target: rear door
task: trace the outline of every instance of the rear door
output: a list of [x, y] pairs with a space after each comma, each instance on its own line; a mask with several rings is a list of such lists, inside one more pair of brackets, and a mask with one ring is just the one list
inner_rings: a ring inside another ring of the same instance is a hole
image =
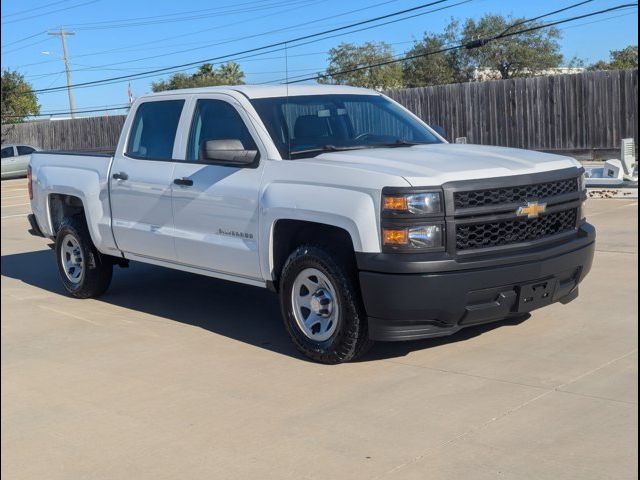
[[176, 134], [186, 100], [182, 98], [169, 96], [152, 99], [138, 104], [132, 121], [128, 128], [129, 135], [123, 148], [119, 145], [111, 171], [110, 188], [113, 233], [118, 247], [122, 251], [146, 257], [174, 262], [176, 258], [173, 234], [174, 227], [171, 201], [173, 173], [175, 167], [174, 158], [174, 150]]
[[192, 105], [190, 119], [190, 131], [186, 144], [186, 159], [175, 167], [174, 176], [180, 184], [173, 185], [173, 204], [176, 235], [176, 248], [178, 260], [184, 264], [252, 279], [261, 278], [258, 250], [259, 192], [263, 164], [259, 159], [249, 167], [228, 166], [204, 161], [201, 153], [202, 147], [207, 140], [239, 139], [245, 149], [258, 150], [263, 158], [266, 152], [244, 108], [231, 96], [220, 94], [200, 98]]
[[1, 154], [1, 167], [2, 175], [10, 175], [16, 172], [16, 165], [17, 159], [14, 146], [6, 146], [2, 147]]

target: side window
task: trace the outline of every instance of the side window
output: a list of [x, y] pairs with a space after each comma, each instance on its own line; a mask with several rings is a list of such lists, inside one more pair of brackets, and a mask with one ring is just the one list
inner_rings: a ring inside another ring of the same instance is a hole
[[5, 147], [1, 149], [1, 158], [4, 158], [13, 157], [14, 155], [13, 147], [11, 146], [7, 147]]
[[17, 152], [19, 156], [24, 155], [28, 155], [34, 152], [35, 150], [34, 148], [27, 146], [17, 146]]
[[187, 160], [196, 161], [202, 158], [201, 152], [205, 142], [211, 140], [238, 139], [246, 150], [257, 150], [256, 145], [244, 122], [235, 108], [226, 101], [202, 99], [197, 101], [188, 142]]
[[178, 125], [183, 106], [185, 100], [166, 100], [142, 103], [137, 110], [132, 125], [127, 147], [127, 154], [135, 157], [147, 159], [168, 160], [172, 159], [173, 148]]

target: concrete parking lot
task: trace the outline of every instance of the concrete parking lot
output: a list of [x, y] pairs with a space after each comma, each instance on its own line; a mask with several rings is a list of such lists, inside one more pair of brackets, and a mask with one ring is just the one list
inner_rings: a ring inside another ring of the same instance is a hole
[[638, 249], [637, 200], [589, 200], [588, 213], [599, 234], [595, 264], [576, 302], [544, 308], [519, 324], [501, 324], [472, 328], [446, 339], [378, 345], [360, 362], [327, 367], [307, 362], [296, 353], [282, 327], [276, 297], [264, 290], [139, 264], [116, 270], [111, 290], [100, 300], [75, 300], [64, 296], [48, 241], [28, 235], [25, 214], [29, 211], [25, 180], [2, 181], [2, 295], [2, 473], [8, 479], [458, 479], [637, 479], [638, 293], [637, 271]]

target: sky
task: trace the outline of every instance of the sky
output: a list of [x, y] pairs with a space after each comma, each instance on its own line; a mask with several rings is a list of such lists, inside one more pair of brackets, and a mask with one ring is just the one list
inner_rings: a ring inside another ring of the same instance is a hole
[[[76, 34], [66, 37], [73, 84], [132, 74], [226, 55], [342, 26], [424, 4], [429, 0], [224, 0], [220, 1], [192, 0], [181, 2], [160, 0], [1, 0], [1, 67], [21, 72], [36, 90], [66, 85], [60, 37], [46, 34], [62, 28]], [[393, 18], [398, 18], [439, 8], [443, 9], [410, 19], [354, 33], [338, 32], [331, 38], [300, 45], [293, 42], [287, 46], [287, 63], [283, 51], [267, 51], [258, 56], [236, 60], [244, 70], [247, 83], [273, 82], [284, 78], [287, 65], [289, 77], [311, 75], [324, 71], [330, 49], [342, 42], [363, 43], [369, 41], [386, 41], [399, 56], [427, 31], [441, 33], [451, 19], [479, 18], [487, 12], [531, 18], [573, 4], [579, 0], [506, 1], [502, 0], [447, 0], [437, 5]], [[637, 7], [561, 25], [562, 52], [567, 60], [575, 56], [589, 63], [608, 58], [609, 51], [638, 44]], [[128, 80], [118, 83], [74, 89], [76, 110], [122, 106], [128, 102]], [[544, 19], [557, 20], [632, 2], [635, 0], [593, 0], [585, 5]], [[42, 112], [65, 112], [69, 110], [67, 91], [38, 94]], [[169, 77], [168, 73], [159, 73], [153, 77], [131, 80], [131, 89], [135, 97], [151, 92], [151, 82]], [[194, 72], [198, 67], [193, 67], [185, 73]]]

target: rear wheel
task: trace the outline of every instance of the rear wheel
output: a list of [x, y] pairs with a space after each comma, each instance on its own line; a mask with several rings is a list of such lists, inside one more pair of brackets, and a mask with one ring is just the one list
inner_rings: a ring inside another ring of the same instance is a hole
[[351, 262], [336, 262], [337, 257], [324, 247], [304, 245], [298, 248], [290, 256], [286, 263], [281, 276], [280, 297], [285, 326], [291, 338], [299, 351], [314, 361], [330, 364], [340, 363], [352, 360], [363, 354], [372, 343], [368, 338], [367, 321], [360, 297], [354, 269], [347, 265]]
[[89, 298], [99, 296], [105, 292], [109, 286], [112, 278], [113, 264], [111, 260], [97, 251], [90, 236], [83, 217], [75, 216], [64, 220], [56, 236], [55, 250], [59, 273], [63, 285], [69, 294], [77, 298]]

